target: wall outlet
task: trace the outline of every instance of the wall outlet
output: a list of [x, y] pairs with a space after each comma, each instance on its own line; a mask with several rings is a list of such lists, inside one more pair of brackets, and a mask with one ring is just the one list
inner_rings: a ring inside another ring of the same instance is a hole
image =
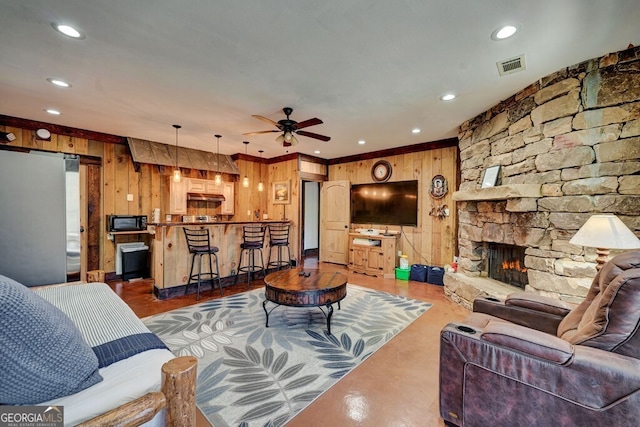
[[247, 216], [251, 216], [251, 210], [247, 210]]
[[126, 200], [130, 202], [134, 200], [134, 198], [133, 194], [127, 194], [126, 196]]
[[400, 250], [398, 250], [397, 254], [398, 256], [402, 256], [402, 251]]

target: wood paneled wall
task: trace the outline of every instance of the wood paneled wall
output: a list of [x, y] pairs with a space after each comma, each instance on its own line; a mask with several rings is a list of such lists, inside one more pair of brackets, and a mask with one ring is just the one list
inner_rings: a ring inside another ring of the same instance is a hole
[[[402, 227], [403, 235], [399, 241], [399, 249], [408, 255], [411, 263], [441, 265], [451, 263], [456, 252], [456, 209], [450, 195], [458, 188], [457, 167], [457, 146], [330, 165], [328, 173], [330, 180], [348, 180], [353, 184], [371, 182], [371, 166], [379, 159], [387, 159], [393, 166], [392, 181], [419, 179], [419, 227]], [[151, 244], [151, 237], [143, 235], [117, 236], [115, 242], [108, 240], [105, 222], [106, 215], [115, 214], [148, 215], [150, 219], [154, 208], [164, 206], [165, 189], [163, 177], [171, 175], [171, 169], [147, 164], [133, 164], [127, 145], [107, 143], [64, 135], [52, 134], [51, 141], [43, 141], [35, 138], [35, 131], [11, 127], [0, 128], [7, 132], [13, 132], [17, 139], [6, 145], [46, 151], [78, 154], [102, 159], [102, 224], [100, 228], [101, 256], [101, 266], [107, 273], [115, 271], [115, 243], [143, 240]], [[235, 215], [221, 218], [227, 220], [255, 220], [257, 210], [260, 220], [265, 212], [270, 219], [288, 219], [292, 222], [290, 243], [292, 256], [297, 259], [299, 254], [301, 201], [301, 175], [298, 158], [289, 158], [273, 163], [264, 159], [242, 157], [235, 160], [241, 176], [223, 174], [223, 180], [235, 182]], [[432, 176], [442, 174], [448, 181], [449, 192], [445, 198], [438, 200], [432, 199], [428, 193]], [[291, 203], [282, 205], [273, 203], [272, 184], [281, 181], [291, 181]], [[219, 215], [219, 205], [201, 202], [190, 202], [188, 210], [189, 215]], [[184, 177], [214, 179], [215, 172], [182, 169]], [[449, 207], [450, 216], [443, 219], [437, 219], [429, 214], [432, 207], [445, 204]], [[250, 179], [249, 189], [242, 187], [241, 179], [246, 175]], [[257, 185], [261, 178], [266, 187], [263, 192], [257, 192]], [[127, 194], [133, 194], [133, 201], [127, 201]], [[366, 224], [362, 227], [379, 227], [374, 224]], [[392, 231], [401, 227], [389, 227]], [[166, 212], [160, 212], [163, 219]]]
[[[371, 168], [376, 161], [383, 159], [391, 163], [393, 170], [390, 181], [419, 180], [419, 188], [418, 227], [389, 226], [389, 230], [403, 231], [398, 243], [398, 249], [408, 256], [410, 264], [423, 264], [440, 266], [451, 263], [456, 253], [456, 211], [452, 196], [458, 185], [457, 167], [458, 147], [448, 147], [436, 149], [330, 165], [329, 170], [330, 181], [347, 180], [352, 184], [372, 183]], [[438, 174], [444, 175], [448, 182], [448, 193], [443, 199], [434, 199], [429, 194], [432, 177]], [[446, 204], [449, 209], [449, 216], [442, 219], [429, 215], [432, 208]], [[380, 228], [384, 229], [384, 225], [374, 224], [352, 224], [352, 228]]]
[[[52, 134], [50, 142], [36, 139], [35, 131], [13, 127], [0, 126], [1, 131], [13, 132], [17, 139], [5, 145], [16, 147], [89, 156], [102, 159], [101, 174], [102, 204], [100, 234], [100, 268], [108, 273], [115, 272], [115, 251], [117, 243], [144, 241], [150, 245], [152, 237], [147, 235], [117, 235], [115, 241], [109, 240], [106, 228], [106, 216], [110, 214], [133, 215], [147, 215], [151, 221], [154, 208], [163, 208], [168, 192], [165, 177], [172, 175], [172, 168], [146, 164], [134, 164], [127, 145], [121, 144], [114, 144], [63, 135]], [[264, 159], [236, 159], [241, 176], [222, 174], [223, 181], [235, 183], [235, 216], [222, 216], [221, 220], [255, 220], [257, 211], [260, 220], [266, 212], [271, 220], [286, 218], [292, 220], [291, 251], [293, 257], [297, 259], [299, 235], [298, 231], [300, 202], [298, 160], [294, 159], [270, 164]], [[272, 182], [291, 180], [291, 203], [286, 205], [272, 205]], [[189, 202], [187, 215], [219, 215], [220, 207], [218, 203], [196, 202]], [[214, 180], [216, 172], [182, 169], [183, 177]], [[250, 181], [250, 188], [244, 188], [241, 182], [246, 173]], [[264, 185], [264, 192], [257, 192], [257, 186], [262, 177]], [[133, 201], [127, 201], [127, 194], [133, 195]], [[165, 212], [161, 211], [161, 219], [164, 220]]]
[[[235, 160], [240, 172], [239, 181], [236, 186], [236, 213], [234, 220], [242, 221], [249, 220], [256, 220], [256, 211], [261, 220], [266, 213], [269, 219], [286, 219], [291, 221], [290, 238], [290, 247], [292, 258], [298, 259], [299, 244], [300, 204], [300, 181], [298, 167], [298, 159], [285, 160], [275, 163], [269, 163], [265, 160], [256, 158], [252, 160], [243, 157]], [[272, 183], [289, 180], [291, 188], [291, 200], [289, 204], [274, 204]], [[244, 188], [241, 181], [245, 175], [249, 178], [250, 184], [249, 188]], [[261, 176], [264, 184], [264, 192], [257, 192], [257, 186]]]

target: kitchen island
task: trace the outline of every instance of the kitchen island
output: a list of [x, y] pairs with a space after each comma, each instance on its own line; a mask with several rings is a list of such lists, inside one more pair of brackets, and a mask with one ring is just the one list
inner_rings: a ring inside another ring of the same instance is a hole
[[[216, 246], [220, 249], [217, 254], [223, 286], [231, 281], [237, 270], [241, 249], [243, 225], [262, 225], [291, 223], [287, 220], [264, 220], [262, 221], [225, 221], [203, 222], [171, 222], [151, 223], [147, 224], [155, 228], [155, 236], [153, 240], [151, 251], [151, 275], [154, 279], [154, 294], [160, 299], [170, 298], [177, 295], [183, 295], [185, 291], [185, 286], [188, 282], [191, 258], [187, 246], [183, 228], [205, 228], [209, 230], [212, 246]], [[263, 256], [266, 265], [268, 255], [268, 231], [266, 232]], [[203, 271], [208, 271], [208, 264], [203, 261]], [[188, 290], [195, 292], [196, 286], [194, 285]], [[209, 283], [203, 289], [209, 289]], [[198, 270], [196, 265], [194, 272]]]

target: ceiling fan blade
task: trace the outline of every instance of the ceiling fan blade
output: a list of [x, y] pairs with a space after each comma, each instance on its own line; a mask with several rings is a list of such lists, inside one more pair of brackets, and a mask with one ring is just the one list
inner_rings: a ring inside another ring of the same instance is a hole
[[311, 126], [321, 124], [323, 123], [323, 121], [317, 118], [313, 118], [297, 123], [296, 126], [297, 129], [300, 129]]
[[276, 129], [272, 130], [269, 130], [259, 131], [244, 133], [242, 134], [244, 135], [254, 135], [270, 133], [276, 132], [280, 132], [280, 130]]
[[252, 117], [253, 117], [268, 123], [276, 127], [278, 126], [278, 123], [270, 119], [263, 116], [257, 115], [252, 115]]
[[304, 131], [296, 131], [297, 134], [317, 139], [321, 140], [326, 142], [330, 140], [330, 137], [310, 132]]

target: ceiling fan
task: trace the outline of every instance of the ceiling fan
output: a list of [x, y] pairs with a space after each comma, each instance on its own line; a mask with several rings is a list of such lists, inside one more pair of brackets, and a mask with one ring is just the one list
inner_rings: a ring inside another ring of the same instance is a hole
[[253, 115], [251, 116], [266, 122], [276, 127], [277, 129], [245, 133], [242, 135], [253, 135], [277, 132], [282, 132], [282, 134], [276, 138], [276, 141], [286, 147], [292, 146], [298, 143], [298, 142], [294, 135], [296, 134], [324, 141], [329, 141], [330, 137], [302, 130], [301, 129], [311, 126], [321, 124], [324, 122], [317, 118], [312, 118], [301, 122], [297, 122], [289, 118], [293, 110], [291, 107], [284, 107], [283, 111], [287, 118], [276, 122], [263, 116], [257, 115]]

